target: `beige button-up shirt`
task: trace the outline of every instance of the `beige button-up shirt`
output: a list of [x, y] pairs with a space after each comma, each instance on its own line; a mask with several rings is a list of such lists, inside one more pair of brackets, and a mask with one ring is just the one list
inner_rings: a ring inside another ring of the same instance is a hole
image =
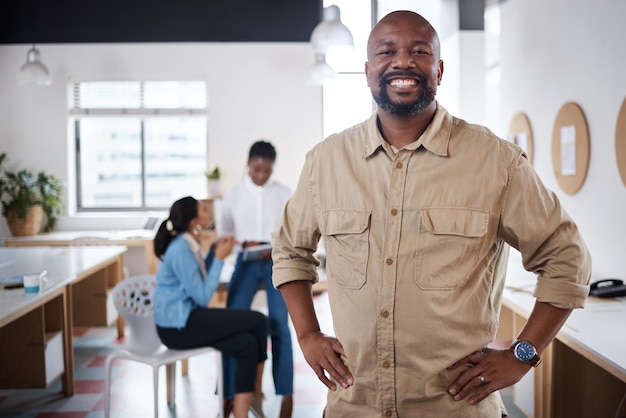
[[497, 392], [475, 406], [451, 398], [446, 389], [465, 368], [446, 370], [453, 362], [493, 341], [497, 331], [509, 244], [521, 251], [525, 268], [538, 274], [535, 298], [564, 309], [583, 307], [587, 295], [591, 261], [575, 225], [552, 192], [545, 188], [518, 146], [498, 138], [487, 129], [455, 118], [439, 105], [432, 122], [418, 140], [395, 153], [378, 131], [376, 114], [363, 123], [326, 139], [308, 152], [297, 190], [285, 208], [282, 226], [273, 234], [274, 286], [296, 280], [317, 280], [314, 253], [322, 236], [327, 254], [326, 273], [335, 334], [345, 349], [347, 366], [354, 376], [354, 386], [328, 393], [326, 417], [438, 417], [481, 418], [500, 417], [504, 408]]

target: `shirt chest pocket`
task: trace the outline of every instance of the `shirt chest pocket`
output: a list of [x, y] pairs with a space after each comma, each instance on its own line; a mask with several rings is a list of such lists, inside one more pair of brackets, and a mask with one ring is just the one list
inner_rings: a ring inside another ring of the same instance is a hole
[[366, 281], [366, 275], [369, 252], [369, 227], [371, 211], [356, 209], [344, 209], [340, 210], [331, 210], [323, 212], [320, 225], [320, 229], [323, 236], [327, 259], [326, 264], [326, 271], [329, 282], [334, 283], [341, 287], [351, 289], [360, 289]]
[[482, 210], [467, 208], [425, 208], [420, 211], [419, 231], [417, 235], [415, 259], [414, 280], [418, 287], [425, 290], [453, 290], [464, 284], [479, 259], [482, 245], [482, 238], [486, 235], [490, 213]]

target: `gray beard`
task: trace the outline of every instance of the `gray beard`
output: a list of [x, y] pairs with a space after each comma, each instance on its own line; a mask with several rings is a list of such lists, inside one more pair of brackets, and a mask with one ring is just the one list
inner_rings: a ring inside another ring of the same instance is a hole
[[390, 114], [395, 116], [406, 117], [414, 116], [429, 106], [434, 101], [436, 93], [434, 89], [427, 87], [423, 89], [419, 97], [414, 102], [406, 103], [397, 103], [392, 101], [387, 92], [387, 84], [382, 78], [379, 83], [380, 91], [379, 95], [372, 93], [373, 99], [381, 109]]

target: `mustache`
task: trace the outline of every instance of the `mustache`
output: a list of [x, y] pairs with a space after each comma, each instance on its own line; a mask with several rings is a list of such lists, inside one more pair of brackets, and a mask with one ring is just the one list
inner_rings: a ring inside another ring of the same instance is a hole
[[385, 84], [389, 82], [391, 78], [396, 77], [409, 77], [417, 79], [422, 84], [426, 84], [427, 80], [425, 76], [420, 74], [415, 73], [410, 71], [394, 71], [382, 75], [379, 80], [380, 84]]

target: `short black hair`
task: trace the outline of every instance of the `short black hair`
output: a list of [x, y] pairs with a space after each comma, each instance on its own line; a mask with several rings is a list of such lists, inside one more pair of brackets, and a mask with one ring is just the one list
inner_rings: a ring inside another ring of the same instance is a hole
[[249, 156], [248, 161], [252, 160], [254, 158], [266, 158], [271, 160], [275, 162], [277, 154], [275, 149], [273, 145], [268, 142], [263, 140], [259, 140], [252, 145], [249, 152]]

